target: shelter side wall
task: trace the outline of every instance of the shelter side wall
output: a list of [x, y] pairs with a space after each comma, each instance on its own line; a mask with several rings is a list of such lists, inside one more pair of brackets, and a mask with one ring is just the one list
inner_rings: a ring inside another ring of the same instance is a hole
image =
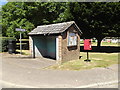
[[80, 53], [80, 35], [79, 37], [78, 33], [76, 33], [77, 37], [77, 45], [75, 46], [68, 46], [68, 39], [69, 31], [75, 30], [76, 32], [76, 30], [73, 26], [71, 27], [67, 30], [67, 31], [63, 33], [62, 38], [62, 62], [70, 61], [71, 60], [75, 60], [79, 59]]
[[29, 48], [31, 56], [33, 57], [33, 40], [31, 36], [29, 36]]
[[59, 61], [57, 62], [61, 62], [62, 58], [62, 36], [60, 35], [56, 37], [56, 57], [58, 58], [55, 58]]

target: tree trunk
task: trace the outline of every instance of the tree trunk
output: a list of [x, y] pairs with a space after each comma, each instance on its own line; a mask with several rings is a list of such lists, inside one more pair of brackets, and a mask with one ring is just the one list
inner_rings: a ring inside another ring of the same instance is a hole
[[102, 39], [98, 39], [97, 42], [98, 40], [97, 45], [98, 48], [99, 46], [100, 48], [101, 44]]
[[104, 37], [95, 38], [97, 39], [97, 47], [100, 47], [101, 46], [101, 42]]

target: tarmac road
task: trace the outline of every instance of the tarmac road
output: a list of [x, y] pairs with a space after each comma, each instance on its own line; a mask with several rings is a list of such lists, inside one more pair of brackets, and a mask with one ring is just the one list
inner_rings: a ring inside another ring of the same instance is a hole
[[86, 70], [76, 71], [57, 70], [45, 70], [42, 68], [55, 64], [55, 61], [49, 59], [39, 58], [34, 59], [30, 58], [21, 58], [18, 56], [13, 57], [5, 55], [2, 56], [4, 56], [2, 59], [2, 74], [0, 72], [0, 75], [2, 75], [2, 81], [1, 79], [2, 85], [2, 87], [5, 88], [43, 88], [104, 88], [110, 87], [108, 88], [118, 88], [118, 65], [116, 64], [111, 66], [107, 68], [98, 68]]

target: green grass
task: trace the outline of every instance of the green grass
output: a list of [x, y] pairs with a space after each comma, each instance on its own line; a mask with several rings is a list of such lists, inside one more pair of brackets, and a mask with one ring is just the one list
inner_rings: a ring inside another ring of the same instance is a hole
[[[118, 46], [118, 43], [114, 43], [106, 42], [101, 42], [101, 46]], [[97, 46], [97, 42], [95, 42], [91, 44], [94, 46]]]
[[79, 60], [75, 60], [64, 63], [60, 65], [56, 65], [48, 67], [47, 69], [51, 69], [64, 70], [81, 70], [94, 68], [99, 67], [105, 67], [109, 66], [113, 64], [118, 64], [118, 54], [116, 53], [92, 53], [90, 52], [89, 54], [91, 62], [87, 62], [83, 61], [86, 59], [86, 53], [85, 52], [81, 52], [81, 54], [79, 54], [83, 57]]
[[[106, 42], [101, 42], [101, 46], [118, 46], [118, 43], [114, 43]], [[92, 42], [92, 46], [97, 46], [97, 42]], [[84, 46], [84, 44], [81, 40], [80, 45], [83, 46]]]

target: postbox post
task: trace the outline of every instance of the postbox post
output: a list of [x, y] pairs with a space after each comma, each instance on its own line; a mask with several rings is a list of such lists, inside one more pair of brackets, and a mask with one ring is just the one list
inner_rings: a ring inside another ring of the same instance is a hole
[[87, 50], [87, 61], [89, 59], [89, 55]]

